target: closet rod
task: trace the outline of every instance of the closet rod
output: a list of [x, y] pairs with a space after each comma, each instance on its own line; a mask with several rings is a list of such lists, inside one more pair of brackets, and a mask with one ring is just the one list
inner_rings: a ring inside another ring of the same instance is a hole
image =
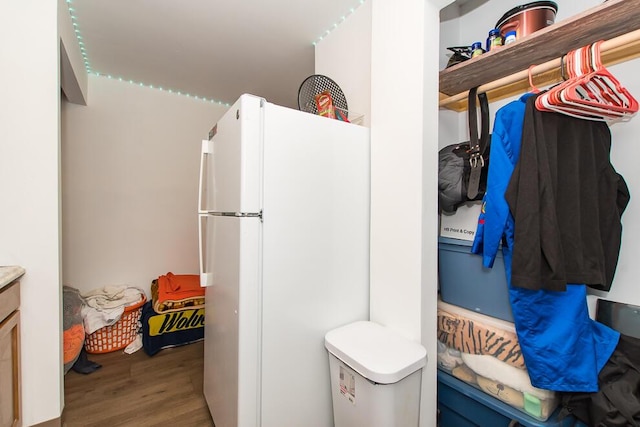
[[[601, 45], [602, 62], [606, 66], [611, 66], [640, 56], [640, 29], [639, 29], [605, 41]], [[562, 78], [560, 74], [561, 58], [556, 58], [530, 68], [535, 85], [540, 87], [559, 82]], [[529, 70], [524, 70], [479, 86], [478, 93], [497, 91], [508, 86], [525, 85], [528, 89], [528, 82]], [[445, 96], [439, 100], [439, 106], [442, 107], [466, 100], [468, 95], [468, 91], [447, 97]], [[490, 97], [488, 98], [492, 101], [509, 96], [509, 93], [500, 95], [497, 99]]]

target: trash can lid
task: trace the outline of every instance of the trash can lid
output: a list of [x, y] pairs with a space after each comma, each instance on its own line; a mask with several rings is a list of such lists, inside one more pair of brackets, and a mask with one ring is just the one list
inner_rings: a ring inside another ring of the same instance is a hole
[[426, 364], [426, 349], [421, 345], [404, 337], [388, 328], [370, 321], [359, 321], [332, 330], [325, 335], [325, 347], [331, 353], [361, 375], [366, 378], [377, 383], [390, 384], [397, 382], [421, 368]]

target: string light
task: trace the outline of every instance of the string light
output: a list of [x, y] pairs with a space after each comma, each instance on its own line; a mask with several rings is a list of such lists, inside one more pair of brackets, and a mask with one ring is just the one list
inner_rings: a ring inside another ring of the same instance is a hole
[[197, 100], [226, 107], [230, 107], [230, 104], [217, 100], [197, 95], [193, 95], [172, 89], [169, 89], [142, 82], [135, 81], [131, 79], [127, 79], [120, 76], [117, 77], [110, 74], [103, 74], [92, 69], [88, 56], [83, 37], [82, 36], [79, 27], [78, 19], [75, 13], [76, 9], [70, 5], [75, 0], [66, 0], [68, 9], [76, 36], [87, 74], [105, 78], [137, 86], [183, 96]]
[[[71, 5], [74, 0], [66, 0], [68, 9], [76, 36], [87, 74], [102, 77], [107, 77], [109, 80], [114, 78], [110, 75], [104, 75], [92, 69], [87, 52], [79, 26], [78, 19], [75, 13], [76, 9]], [[151, 89], [162, 91], [166, 91], [170, 93], [188, 97], [223, 106], [229, 107], [231, 104], [197, 95], [193, 95], [170, 89], [164, 89], [161, 87], [154, 87], [154, 85], [141, 82], [135, 82], [130, 79], [125, 79], [122, 77], [117, 77], [118, 82], [126, 82]], [[360, 5], [364, 4], [365, 0], [359, 0], [358, 5], [350, 8], [348, 12], [344, 15], [327, 30], [311, 44], [314, 46], [325, 38], [349, 17], [353, 14]]]
[[327, 30], [320, 36], [316, 40], [312, 42], [312, 45], [315, 46], [321, 41], [325, 38], [341, 24], [351, 15], [353, 14], [360, 5], [364, 4], [365, 0], [359, 0], [358, 5], [349, 9], [348, 13], [340, 17], [340, 19], [331, 26], [329, 30]]

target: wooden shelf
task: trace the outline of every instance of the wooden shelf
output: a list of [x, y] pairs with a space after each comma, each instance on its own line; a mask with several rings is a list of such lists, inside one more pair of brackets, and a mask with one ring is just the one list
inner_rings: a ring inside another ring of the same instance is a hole
[[[635, 30], [640, 29], [640, 0], [609, 0], [584, 12], [540, 30], [509, 45], [440, 71], [440, 90], [441, 98], [455, 95], [526, 69], [533, 64], [539, 64], [562, 56], [571, 50], [587, 45], [599, 40], [606, 40]], [[508, 90], [515, 94], [526, 91], [527, 85], [522, 91], [522, 83]], [[506, 92], [502, 91], [501, 97], [506, 96]]]

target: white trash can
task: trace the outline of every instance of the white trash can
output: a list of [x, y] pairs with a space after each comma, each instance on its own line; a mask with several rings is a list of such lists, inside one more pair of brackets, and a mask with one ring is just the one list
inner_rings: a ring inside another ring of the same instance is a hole
[[336, 427], [416, 427], [419, 423], [420, 396], [422, 367], [426, 364], [426, 349], [418, 343], [407, 339], [386, 327], [367, 321], [359, 321], [330, 331], [325, 336], [325, 346], [329, 352], [329, 356], [334, 420]]

